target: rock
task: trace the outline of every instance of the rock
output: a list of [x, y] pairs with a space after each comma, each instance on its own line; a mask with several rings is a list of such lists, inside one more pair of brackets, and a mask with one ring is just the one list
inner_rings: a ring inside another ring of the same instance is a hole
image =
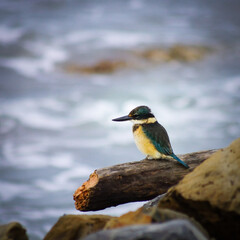
[[100, 231], [94, 234], [88, 236], [83, 240], [138, 240], [142, 239], [149, 240], [171, 240], [175, 239], [180, 240], [207, 240], [207, 238], [194, 226], [187, 220], [173, 220], [166, 223], [161, 224], [139, 225], [132, 226], [128, 227], [124, 227], [111, 230], [106, 230]]
[[240, 138], [232, 143], [229, 147], [219, 150], [183, 178], [176, 186], [171, 188], [166, 195], [159, 201], [159, 207], [163, 208], [167, 208], [182, 212], [194, 218], [198, 221], [207, 229], [211, 236], [217, 239], [239, 239], [240, 233]]
[[165, 222], [178, 219], [183, 219], [187, 220], [197, 228], [208, 238], [208, 234], [199, 223], [185, 215], [185, 214], [168, 209], [162, 209], [157, 207], [159, 206], [155, 206], [153, 207], [146, 207], [148, 208], [143, 207], [133, 212], [129, 212], [117, 218], [112, 219], [107, 222], [104, 228], [105, 229], [111, 229], [126, 226], [140, 224], [162, 223]]
[[185, 62], [191, 62], [200, 60], [213, 51], [210, 47], [189, 45], [182, 45], [178, 44], [168, 48], [154, 48], [148, 49], [141, 51], [135, 51], [131, 50], [126, 54], [113, 60], [103, 59], [93, 64], [87, 65], [83, 65], [76, 63], [65, 63], [62, 67], [65, 71], [69, 73], [80, 74], [110, 74], [122, 69], [128, 68], [132, 68], [141, 69], [146, 66], [146, 61], [141, 60], [146, 60], [151, 63], [158, 63], [174, 61]]
[[213, 50], [208, 47], [200, 46], [174, 45], [176, 46], [171, 47], [167, 49], [160, 48], [152, 49], [148, 49], [138, 54], [147, 60], [149, 60], [155, 62], [165, 62], [174, 61], [187, 62], [191, 62], [203, 59], [203, 58]]
[[137, 53], [137, 55], [141, 56], [139, 57], [143, 57], [146, 61], [147, 60], [154, 62], [168, 62], [170, 60], [168, 51], [165, 49], [158, 48], [156, 49], [148, 49], [143, 51], [143, 52]]
[[112, 218], [114, 217], [103, 215], [65, 215], [61, 217], [60, 217], [58, 221], [47, 234], [44, 239], [45, 240], [73, 240], [80, 239], [91, 233], [93, 233], [100, 230], [105, 226], [106, 222]]
[[82, 66], [74, 64], [69, 64], [65, 66], [64, 67], [65, 70], [70, 73], [76, 73], [95, 74], [107, 74], [112, 73], [120, 69], [127, 67], [128, 64], [126, 62], [122, 61], [117, 61], [103, 60], [95, 64], [87, 66]]
[[130, 225], [141, 224], [149, 224], [153, 222], [154, 221], [152, 217], [153, 216], [147, 215], [147, 214], [143, 212], [143, 208], [139, 208], [139, 209], [133, 212], [131, 211], [117, 218], [112, 219], [108, 221], [109, 222], [105, 225], [104, 229], [109, 229], [121, 227]]
[[143, 205], [143, 207], [146, 211], [147, 210], [153, 207], [158, 205], [159, 201], [167, 194], [165, 193], [163, 194], [162, 194], [154, 198]]
[[11, 222], [11, 223], [3, 225], [0, 225], [0, 240], [28, 240], [28, 237], [26, 233], [26, 230], [20, 223], [16, 222]]

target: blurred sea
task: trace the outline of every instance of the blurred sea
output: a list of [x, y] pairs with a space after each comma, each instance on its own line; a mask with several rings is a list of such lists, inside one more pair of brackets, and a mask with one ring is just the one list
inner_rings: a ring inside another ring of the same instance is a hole
[[[65, 0], [0, 0], [0, 225], [17, 220], [26, 227], [31, 240], [40, 240], [62, 214], [80, 214], [74, 207], [72, 196], [74, 192], [88, 177], [95, 169], [130, 161], [136, 161], [144, 158], [134, 144], [131, 129], [131, 123], [115, 123], [110, 119], [127, 114], [131, 109], [139, 105], [148, 105], [169, 134], [175, 154], [225, 147], [240, 135], [240, 2], [236, 0], [214, 1], [201, 0], [191, 1], [118, 0], [114, 1], [105, 0], [81, 1]], [[168, 47], [175, 44], [205, 45], [217, 49], [214, 53], [199, 61], [190, 63], [172, 62], [161, 64], [150, 64], [140, 69], [123, 69], [110, 74], [70, 74], [63, 70], [62, 65], [69, 62], [90, 64], [105, 58], [115, 59], [124, 52], [156, 46]], [[138, 207], [143, 203], [130, 203], [98, 212], [106, 214], [119, 215]]]

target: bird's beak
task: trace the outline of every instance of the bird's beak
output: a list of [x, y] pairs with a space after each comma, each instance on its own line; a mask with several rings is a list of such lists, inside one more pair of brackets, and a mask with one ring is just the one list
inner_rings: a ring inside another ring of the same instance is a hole
[[132, 120], [132, 117], [130, 117], [127, 115], [125, 116], [113, 119], [111, 120], [114, 121], [123, 121]]

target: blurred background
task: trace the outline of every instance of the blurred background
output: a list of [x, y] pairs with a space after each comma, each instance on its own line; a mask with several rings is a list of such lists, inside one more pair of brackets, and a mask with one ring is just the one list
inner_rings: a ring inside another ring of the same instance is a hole
[[[112, 122], [112, 118], [128, 114], [131, 109], [142, 104], [149, 106], [159, 121], [168, 131], [175, 153], [179, 154], [209, 149], [216, 149], [224, 147], [240, 136], [240, 2], [236, 0], [215, 1], [199, 0], [168, 1], [158, 0], [94, 0], [90, 1], [56, 0], [0, 0], [0, 225], [17, 220], [26, 227], [31, 240], [40, 240], [62, 214], [82, 214], [74, 209], [73, 193], [89, 176], [96, 169], [125, 162], [142, 160], [144, 156], [138, 151], [134, 143], [129, 122], [120, 123]], [[101, 211], [97, 213], [119, 215], [138, 207], [143, 203], [130, 203]]]

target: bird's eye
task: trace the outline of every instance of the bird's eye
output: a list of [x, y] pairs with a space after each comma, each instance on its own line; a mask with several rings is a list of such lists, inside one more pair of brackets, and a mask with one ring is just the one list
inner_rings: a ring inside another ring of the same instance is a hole
[[133, 118], [136, 119], [140, 119], [142, 117], [140, 115], [136, 114], [134, 114]]

